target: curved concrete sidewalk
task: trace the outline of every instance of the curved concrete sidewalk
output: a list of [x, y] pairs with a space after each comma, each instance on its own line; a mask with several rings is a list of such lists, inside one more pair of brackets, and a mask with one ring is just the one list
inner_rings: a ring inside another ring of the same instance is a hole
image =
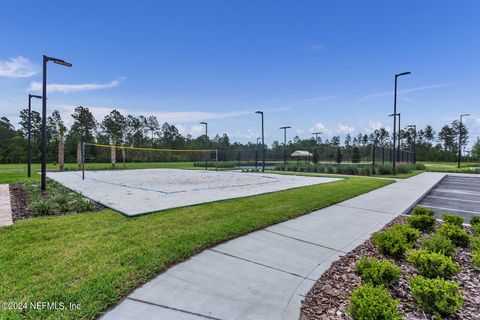
[[298, 218], [272, 226], [206, 250], [190, 259], [171, 268], [135, 291], [114, 308], [103, 316], [104, 320], [119, 319], [200, 320], [204, 319], [239, 320], [258, 319], [262, 320], [299, 319], [301, 301], [304, 296], [331, 263], [369, 238], [372, 233], [377, 231], [398, 215], [405, 213], [444, 177], [444, 173], [424, 173], [413, 177]]

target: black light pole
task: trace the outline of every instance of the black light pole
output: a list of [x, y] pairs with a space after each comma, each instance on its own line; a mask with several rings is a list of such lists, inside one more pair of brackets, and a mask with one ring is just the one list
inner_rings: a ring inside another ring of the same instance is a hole
[[460, 116], [460, 123], [459, 130], [458, 147], [458, 168], [460, 168], [461, 162], [461, 154], [462, 140], [461, 142], [462, 136], [462, 123], [463, 117], [466, 117], [471, 115], [469, 114], [463, 114], [461, 115]]
[[28, 107], [28, 124], [27, 145], [27, 154], [28, 152], [27, 159], [27, 176], [31, 178], [31, 99], [34, 98], [42, 99], [42, 97], [37, 95], [33, 95], [29, 94]]
[[413, 162], [415, 165], [416, 161], [416, 146], [417, 132], [416, 125], [409, 125], [405, 128], [413, 128], [414, 132], [413, 149], [414, 156], [413, 157]]
[[400, 163], [401, 157], [401, 113], [398, 113], [398, 136], [397, 159]]
[[279, 128], [282, 130], [284, 130], [284, 145], [283, 152], [284, 164], [286, 164], [286, 130], [292, 127], [290, 126], [284, 126]]
[[394, 127], [393, 136], [394, 146], [392, 150], [392, 154], [391, 157], [393, 173], [395, 173], [395, 166], [394, 164], [396, 161], [397, 156], [396, 155], [397, 151], [395, 146], [396, 136], [397, 135], [396, 128], [396, 117], [399, 115], [395, 113], [396, 114], [391, 114], [387, 116], [389, 117], [393, 117], [394, 119]]
[[46, 147], [47, 143], [46, 130], [47, 106], [47, 62], [51, 61], [56, 64], [62, 65], [70, 68], [73, 64], [66, 62], [63, 60], [43, 55], [43, 75], [42, 98], [42, 144], [41, 179], [41, 190], [46, 190]]
[[[200, 122], [200, 124], [205, 125], [205, 148], [207, 148], [208, 140], [208, 124], [205, 122]], [[208, 160], [206, 157], [205, 162], [205, 170], [208, 170]]]
[[315, 144], [319, 143], [318, 142], [318, 135], [322, 134], [322, 132], [313, 132], [312, 135], [315, 135]]
[[264, 113], [261, 111], [257, 111], [254, 113], [262, 115], [261, 116], [262, 126], [262, 172], [266, 171], [265, 170], [265, 151], [264, 134]]
[[403, 72], [405, 73], [395, 74], [394, 93], [394, 109], [393, 114], [395, 115], [394, 118], [394, 126], [393, 130], [394, 134], [393, 141], [393, 149], [394, 155], [392, 165], [393, 169], [393, 173], [395, 176], [396, 172], [396, 154], [395, 156], [396, 150], [396, 139], [395, 135], [396, 131], [396, 124], [397, 104], [397, 81], [398, 77], [411, 74], [411, 72]]
[[261, 138], [259, 137], [258, 136], [256, 140], [255, 155], [255, 170], [257, 170], [258, 155], [258, 151], [259, 141]]

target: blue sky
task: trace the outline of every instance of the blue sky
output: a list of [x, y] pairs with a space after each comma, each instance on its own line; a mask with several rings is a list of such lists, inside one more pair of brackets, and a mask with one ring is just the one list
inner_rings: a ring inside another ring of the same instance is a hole
[[310, 137], [312, 131], [321, 130], [326, 138], [338, 134], [367, 132], [380, 126], [391, 126], [393, 74], [411, 70], [412, 75], [399, 79], [399, 107], [404, 125], [414, 123], [421, 127], [430, 122], [437, 130], [440, 125], [458, 118], [460, 113], [472, 113], [467, 122], [473, 138], [480, 134], [480, 18], [480, 1], [186, 1], [7, 1], [2, 2], [0, 18], [0, 116], [7, 116], [16, 122], [19, 109], [26, 107], [28, 91], [38, 92], [42, 53], [73, 62], [71, 70], [49, 63], [49, 110], [58, 109], [66, 116], [77, 105], [89, 106], [100, 120], [112, 107], [131, 114], [156, 114], [161, 122], [166, 121], [179, 125], [182, 130], [195, 136], [202, 133], [198, 121], [208, 121], [210, 134], [227, 132], [232, 140], [253, 141], [260, 134], [259, 117], [252, 113], [258, 109], [265, 110], [267, 143], [283, 139], [279, 126], [290, 125], [289, 136]]

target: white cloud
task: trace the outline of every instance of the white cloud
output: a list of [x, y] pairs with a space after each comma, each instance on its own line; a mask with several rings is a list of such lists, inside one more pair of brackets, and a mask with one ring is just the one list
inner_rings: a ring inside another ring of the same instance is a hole
[[[401, 90], [397, 91], [397, 94], [402, 94], [412, 92], [428, 90], [447, 87], [458, 85], [457, 83], [442, 83], [444, 84], [439, 84], [427, 86], [423, 86]], [[393, 96], [393, 91], [388, 91], [386, 92], [378, 93], [365, 96], [360, 100], [363, 101], [384, 97], [387, 96]]]
[[35, 65], [28, 59], [21, 56], [9, 59], [4, 61], [0, 61], [0, 77], [23, 78], [31, 77], [35, 75], [39, 72], [39, 68]]
[[241, 138], [249, 140], [252, 140], [256, 142], [256, 138], [261, 136], [260, 134], [250, 129], [249, 129], [242, 131], [243, 130], [236, 131], [232, 133], [228, 133], [228, 136], [231, 138]]
[[323, 123], [319, 122], [315, 124], [314, 127], [310, 128], [309, 131], [309, 132], [313, 133], [314, 132], [322, 132], [324, 134], [331, 135], [331, 130], [328, 129]]
[[[99, 84], [99, 83], [72, 84], [47, 84], [47, 89], [49, 93], [55, 92], [68, 93], [84, 91], [99, 90], [108, 89], [113, 88], [119, 86], [123, 78], [121, 79], [114, 80], [108, 83]], [[28, 91], [40, 91], [42, 88], [42, 83], [34, 81], [30, 85]]]
[[336, 99], [342, 97], [339, 95], [334, 95], [330, 96], [326, 96], [309, 98], [303, 99], [293, 102], [293, 104], [310, 103], [316, 103], [331, 100]]
[[310, 50], [315, 51], [323, 51], [325, 49], [324, 45], [323, 45], [319, 43], [316, 43], [309, 46], [309, 48]]
[[355, 132], [355, 128], [352, 126], [345, 125], [341, 124], [338, 124], [337, 127], [337, 132], [339, 133], [350, 134], [354, 132]]
[[299, 128], [297, 129], [296, 130], [297, 134], [302, 135], [304, 132], [305, 134], [305, 129]]
[[370, 119], [368, 128], [364, 129], [368, 132], [372, 132], [379, 129], [384, 128], [388, 131], [390, 132], [391, 130], [392, 129], [388, 126], [384, 126], [384, 124], [382, 122], [373, 120], [371, 120]]

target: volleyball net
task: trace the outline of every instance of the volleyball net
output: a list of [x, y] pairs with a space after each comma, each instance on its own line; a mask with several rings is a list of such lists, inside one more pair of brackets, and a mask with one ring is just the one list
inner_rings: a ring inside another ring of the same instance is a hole
[[100, 170], [105, 169], [118, 169], [155, 168], [168, 167], [167, 163], [171, 163], [171, 167], [179, 167], [182, 163], [186, 163], [190, 166], [204, 167], [206, 169], [216, 168], [218, 154], [218, 150], [200, 149], [173, 149], [151, 148], [121, 146], [89, 143], [79, 143], [77, 151], [77, 163], [80, 169], [96, 169]]

